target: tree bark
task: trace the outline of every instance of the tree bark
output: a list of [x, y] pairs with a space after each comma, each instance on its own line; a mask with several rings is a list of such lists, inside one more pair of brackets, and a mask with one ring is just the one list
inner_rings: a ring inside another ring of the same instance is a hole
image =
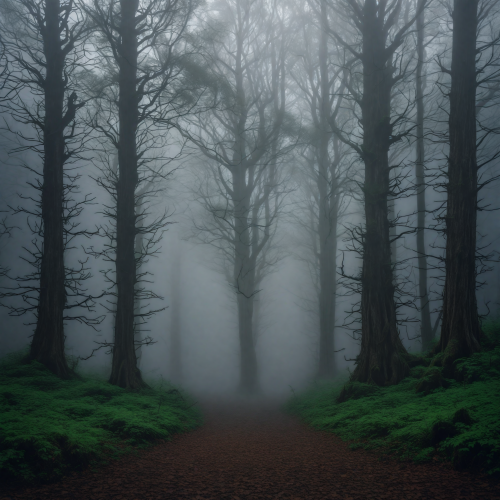
[[[71, 372], [67, 364], [64, 351], [65, 339], [63, 321], [66, 298], [65, 285], [64, 250], [64, 188], [63, 169], [66, 158], [64, 131], [67, 118], [64, 113], [65, 84], [64, 80], [65, 56], [60, 38], [60, 0], [45, 0], [45, 19], [46, 27], [43, 36], [46, 71], [44, 89], [45, 111], [43, 136], [43, 183], [41, 195], [41, 207], [43, 230], [43, 247], [41, 256], [39, 301], [37, 313], [37, 323], [30, 349], [30, 358], [39, 361], [61, 378], [67, 378]], [[70, 97], [69, 106], [74, 103]]]
[[397, 328], [388, 216], [389, 174], [388, 152], [391, 144], [392, 126], [390, 121], [391, 111], [392, 69], [386, 49], [386, 40], [387, 34], [384, 28], [384, 15], [380, 15], [376, 0], [366, 0], [363, 8], [362, 29], [363, 94], [361, 102], [363, 135], [362, 156], [365, 165], [364, 202], [366, 227], [364, 235], [363, 248], [361, 311], [361, 348], [352, 380], [381, 385], [399, 383], [409, 372], [409, 368], [404, 358], [406, 351], [400, 339]]
[[425, 351], [429, 349], [433, 338], [428, 294], [427, 273], [427, 263], [425, 241], [426, 195], [425, 190], [426, 186], [425, 175], [424, 116], [424, 91], [425, 87], [423, 73], [424, 60], [425, 54], [424, 43], [425, 31], [424, 33], [425, 17], [424, 10], [416, 18], [417, 43], [416, 94], [417, 117], [416, 122], [416, 156], [415, 171], [417, 187], [417, 228], [416, 238], [419, 274], [419, 290], [421, 321], [421, 330], [422, 350]]
[[136, 389], [145, 386], [138, 368], [134, 340], [134, 289], [136, 282], [135, 239], [136, 235], [135, 192], [138, 181], [138, 164], [136, 138], [138, 123], [138, 99], [136, 90], [138, 53], [136, 25], [135, 18], [138, 6], [138, 0], [120, 0], [121, 17], [120, 24], [121, 41], [118, 60], [119, 70], [119, 98], [118, 103], [119, 125], [119, 141], [118, 146], [119, 174], [116, 191], [116, 275], [117, 295], [116, 318], [111, 377], [109, 383], [125, 388]]
[[449, 127], [450, 148], [448, 166], [446, 230], [446, 273], [443, 300], [443, 320], [440, 340], [436, 351], [444, 354], [443, 366], [450, 368], [455, 359], [469, 355], [480, 350], [480, 327], [478, 317], [476, 297], [476, 255], [477, 177], [476, 142], [476, 37], [478, 17], [478, 0], [455, 0], [453, 15], [453, 35]]

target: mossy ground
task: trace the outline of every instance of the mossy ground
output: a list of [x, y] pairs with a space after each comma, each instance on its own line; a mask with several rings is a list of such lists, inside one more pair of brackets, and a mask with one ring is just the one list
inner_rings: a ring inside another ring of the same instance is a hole
[[166, 383], [160, 382], [149, 382], [150, 388], [135, 392], [127, 391], [94, 377], [76, 377], [70, 380], [60, 380], [38, 362], [24, 363], [21, 354], [5, 357], [0, 364], [0, 481], [29, 483], [53, 481], [70, 472], [101, 464], [108, 459], [160, 440], [169, 440], [172, 435], [195, 427], [201, 423], [201, 413], [187, 396]]
[[[500, 475], [500, 322], [487, 322], [483, 328], [486, 334], [482, 351], [468, 358], [455, 361], [453, 379], [446, 379], [434, 372], [443, 369], [436, 367], [427, 368], [432, 359], [423, 357], [425, 365], [412, 367], [410, 376], [396, 386], [378, 387], [366, 384], [350, 384], [347, 376], [328, 383], [318, 384], [307, 392], [289, 400], [285, 406], [286, 410], [301, 417], [306, 423], [317, 429], [331, 431], [343, 439], [352, 441], [351, 447], [377, 448], [403, 459], [422, 461], [437, 459], [451, 460], [456, 468], [482, 471], [496, 476]], [[348, 401], [340, 403], [335, 402], [346, 383], [350, 385]]]

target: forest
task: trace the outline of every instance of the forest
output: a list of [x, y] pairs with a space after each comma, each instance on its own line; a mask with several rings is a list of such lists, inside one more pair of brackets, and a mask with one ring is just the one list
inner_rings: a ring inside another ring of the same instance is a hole
[[0, 0], [0, 491], [0, 499], [214, 498], [361, 498], [500, 498], [500, 236], [498, 187], [500, 169], [500, 0]]

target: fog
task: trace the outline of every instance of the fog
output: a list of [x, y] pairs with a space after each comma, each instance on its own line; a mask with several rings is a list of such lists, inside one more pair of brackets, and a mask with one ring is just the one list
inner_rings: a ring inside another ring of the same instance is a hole
[[[239, 368], [239, 349], [235, 303], [232, 291], [217, 265], [217, 253], [213, 248], [190, 241], [188, 237], [191, 220], [180, 212], [186, 208], [183, 202], [179, 208], [172, 193], [183, 190], [186, 174], [177, 174], [169, 180], [168, 194], [154, 207], [159, 211], [165, 202], [173, 212], [170, 218], [171, 225], [163, 239], [161, 253], [147, 264], [147, 268], [154, 276], [154, 288], [164, 299], [161, 305], [167, 308], [153, 316], [147, 326], [156, 343], [143, 349], [140, 367], [147, 379], [160, 377], [180, 384], [194, 393], [213, 394], [233, 394], [237, 389]], [[279, 263], [276, 270], [266, 281], [258, 297], [262, 303], [257, 345], [261, 381], [267, 395], [291, 395], [291, 386], [295, 391], [303, 388], [313, 380], [318, 356], [317, 319], [307, 298], [314, 294], [307, 269], [289, 254]], [[112, 338], [113, 318], [109, 313], [96, 330], [74, 322], [68, 322], [66, 328], [66, 350], [69, 355], [87, 357], [96, 346], [94, 342]], [[1, 347], [2, 355], [27, 347], [33, 332], [33, 325], [27, 325], [28, 318], [9, 317], [7, 310], [1, 309], [2, 328]], [[178, 378], [173, 375], [170, 353], [172, 314], [172, 282], [175, 269], [179, 275], [178, 303], [180, 324], [182, 377]], [[19, 258], [19, 249], [30, 244], [30, 238], [25, 229], [13, 231], [11, 237], [2, 240], [2, 255], [14, 276], [29, 270]], [[109, 376], [110, 355], [101, 350], [88, 360], [79, 362], [79, 368], [85, 373], [97, 372]], [[2, 198], [13, 204], [18, 203], [17, 194], [25, 190], [25, 178], [13, 177], [2, 182]], [[102, 262], [94, 259], [91, 286], [97, 295], [104, 285], [99, 274], [99, 268], [104, 269]], [[357, 346], [346, 333], [340, 333], [338, 350], [346, 346], [346, 358], [355, 356]], [[290, 223], [285, 223], [282, 229], [289, 245], [298, 238], [297, 229]], [[90, 227], [100, 219], [92, 207], [86, 213], [85, 224]], [[102, 197], [90, 179], [82, 189]], [[82, 257], [82, 252], [74, 251], [71, 257], [75, 260]], [[101, 307], [97, 306], [96, 316], [107, 312]], [[344, 367], [351, 365], [339, 355], [339, 360]]]
[[[159, 310], [152, 316], [134, 320], [136, 340], [151, 337], [150, 345], [135, 346], [140, 370], [145, 381], [163, 378], [195, 394], [235, 394], [241, 385], [242, 296], [251, 301], [251, 335], [257, 362], [257, 385], [265, 395], [284, 397], [318, 380], [351, 373], [360, 350], [360, 294], [347, 284], [361, 272], [361, 256], [350, 231], [365, 224], [363, 189], [365, 171], [358, 147], [363, 139], [359, 102], [353, 96], [362, 90], [359, 61], [353, 64], [339, 39], [359, 50], [361, 39], [354, 22], [346, 22], [348, 2], [326, 2], [330, 29], [322, 55], [320, 2], [268, 2], [233, 0], [195, 5], [188, 2], [169, 2], [190, 19], [157, 35], [158, 42], [143, 42], [149, 58], [165, 59], [161, 42], [184, 63], [166, 61], [162, 70], [168, 77], [158, 76], [140, 102], [164, 102], [137, 126], [138, 176], [134, 194], [149, 182], [145, 225], [161, 219], [153, 252], [136, 266], [155, 295], [140, 299], [142, 310]], [[82, 103], [73, 120], [82, 135], [78, 154], [63, 166], [79, 176], [75, 200], [91, 199], [74, 218], [89, 234], [77, 236], [65, 250], [64, 262], [68, 268], [84, 261], [90, 275], [83, 283], [87, 296], [98, 297], [88, 316], [101, 319], [93, 327], [78, 321], [64, 321], [65, 351], [81, 373], [97, 373], [110, 378], [112, 354], [109, 344], [94, 352], [101, 342], [114, 343], [116, 299], [113, 285], [105, 281], [105, 270], [115, 271], [105, 253], [113, 228], [104, 212], [116, 199], [96, 180], [105, 173], [120, 177], [126, 155], [117, 123], [118, 68], [98, 27], [74, 48], [74, 55], [85, 47], [85, 67], [72, 66], [64, 99], [66, 111], [72, 90]], [[44, 97], [28, 85], [13, 97], [12, 87], [20, 85], [21, 68], [14, 52], [13, 32], [7, 33], [7, 86], [2, 95], [2, 140], [0, 144], [0, 208], [11, 231], [0, 239], [0, 264], [9, 270], [2, 280], [0, 356], [29, 347], [36, 325], [35, 309], [20, 316], [14, 313], [27, 304], [25, 296], [8, 296], [17, 285], [15, 279], [33, 272], [26, 260], [44, 237], [33, 233], [40, 190], [33, 189], [44, 163], [40, 126], [22, 121], [20, 108], [34, 110]], [[418, 184], [415, 177], [415, 111], [416, 35], [411, 29], [398, 49], [394, 64], [402, 72], [391, 107], [392, 117], [404, 117], [397, 126], [403, 139], [391, 146], [394, 178], [400, 179], [394, 203], [395, 235], [402, 235], [393, 245], [394, 280], [401, 284], [398, 331], [404, 347], [413, 354], [422, 350], [416, 242]], [[444, 238], [441, 208], [446, 200], [441, 173], [447, 164], [448, 144], [439, 134], [447, 129], [447, 75], [439, 70], [438, 59], [449, 66], [451, 32], [447, 27], [447, 10], [435, 1], [426, 10], [425, 111], [426, 226], [425, 231], [431, 323], [436, 332], [442, 306]], [[498, 315], [500, 300], [498, 185], [493, 182], [481, 190], [481, 205], [489, 209], [478, 213], [478, 246], [488, 258], [479, 262], [477, 301], [480, 315]], [[320, 296], [319, 246], [322, 237], [314, 213], [320, 196], [339, 209], [325, 234], [335, 234], [334, 261], [329, 287], [334, 291], [333, 322], [326, 328], [331, 336], [327, 378], [320, 375]], [[251, 264], [239, 263], [238, 203], [236, 169], [247, 164], [242, 182], [249, 191], [246, 219], [247, 248], [261, 247]], [[489, 158], [482, 179], [494, 179], [498, 174], [498, 128], [481, 144], [479, 159]], [[498, 95], [494, 94], [487, 108], [477, 111], [486, 127], [497, 128]], [[322, 77], [329, 78], [329, 118], [321, 123], [320, 86]], [[415, 14], [415, 2], [407, 1], [389, 35]], [[74, 18], [98, 16], [90, 0], [75, 7]], [[321, 194], [321, 161], [334, 171], [323, 181], [329, 191]], [[243, 45], [247, 51], [240, 66], [226, 69]], [[498, 70], [487, 67], [484, 73], [497, 75], [485, 92], [498, 91]], [[108, 78], [113, 81], [99, 95], [94, 80]], [[248, 26], [242, 28], [236, 19], [240, 8], [248, 14]], [[483, 36], [498, 28], [498, 18], [492, 17], [491, 26], [484, 25]], [[245, 114], [245, 133], [230, 129]], [[321, 127], [327, 124], [325, 152], [321, 157]], [[256, 34], [238, 45], [237, 32]], [[152, 70], [139, 62], [138, 76]], [[12, 14], [2, 10], [4, 26]], [[136, 197], [136, 216], [144, 209]], [[29, 141], [35, 137], [38, 150]], [[236, 144], [244, 136], [246, 144]]]

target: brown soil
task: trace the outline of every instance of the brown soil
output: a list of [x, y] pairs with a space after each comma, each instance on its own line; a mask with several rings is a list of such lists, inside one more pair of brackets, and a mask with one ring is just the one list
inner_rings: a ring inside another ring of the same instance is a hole
[[206, 424], [193, 432], [177, 436], [171, 441], [123, 458], [97, 471], [90, 470], [68, 477], [56, 484], [11, 491], [0, 499], [88, 500], [177, 499], [301, 499], [305, 500], [328, 499], [477, 499], [500, 500], [500, 489], [484, 478], [452, 470], [448, 464], [435, 463], [418, 465], [383, 459], [379, 455], [362, 450], [351, 451], [347, 445], [334, 435], [315, 431], [279, 411], [278, 403], [240, 401], [205, 404]]

